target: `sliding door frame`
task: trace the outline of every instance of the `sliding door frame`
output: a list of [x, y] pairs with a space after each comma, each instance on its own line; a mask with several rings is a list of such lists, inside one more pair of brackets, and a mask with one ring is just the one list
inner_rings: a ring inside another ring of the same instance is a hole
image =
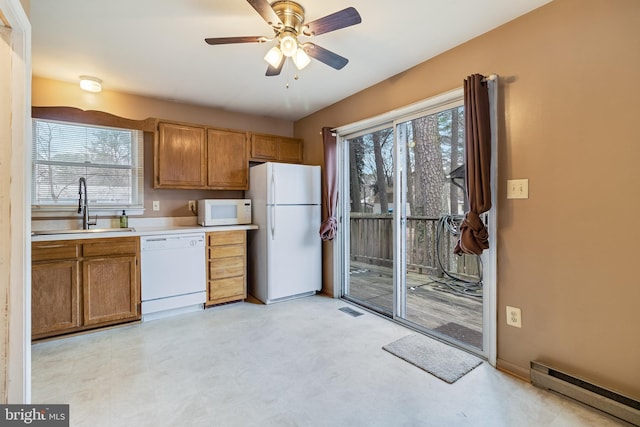
[[[406, 195], [404, 189], [406, 185], [406, 129], [403, 137], [401, 128], [403, 123], [422, 116], [433, 114], [462, 105], [463, 99], [463, 89], [459, 88], [425, 100], [372, 118], [336, 128], [338, 148], [337, 153], [338, 188], [339, 194], [349, 195], [348, 164], [348, 147], [347, 140], [383, 127], [393, 127], [394, 137], [394, 160], [395, 178], [398, 182], [397, 187], [404, 191], [394, 191], [394, 206], [400, 206], [393, 218], [394, 259], [394, 307], [393, 320], [410, 327], [416, 327], [406, 320], [406, 290], [403, 285], [406, 280], [406, 269], [396, 267], [406, 265]], [[490, 88], [490, 96], [493, 110], [491, 127], [492, 131], [492, 164], [491, 169], [492, 209], [484, 216], [490, 232], [489, 242], [491, 247], [482, 254], [483, 270], [483, 349], [466, 348], [486, 358], [492, 366], [496, 366], [497, 350], [497, 294], [496, 290], [497, 276], [497, 241], [496, 237], [497, 221], [496, 215], [497, 211], [497, 118], [495, 113], [497, 78], [492, 78]], [[344, 291], [348, 292], [348, 283], [350, 259], [349, 248], [349, 197], [339, 197], [337, 209], [338, 225], [334, 255], [334, 296], [339, 299]], [[404, 291], [405, 295], [397, 295]]]

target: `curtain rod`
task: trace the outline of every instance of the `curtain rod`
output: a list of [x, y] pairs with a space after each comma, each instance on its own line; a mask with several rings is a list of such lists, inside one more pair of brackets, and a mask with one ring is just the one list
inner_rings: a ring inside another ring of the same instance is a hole
[[[498, 75], [494, 73], [493, 73], [488, 76], [485, 76], [482, 80], [482, 82], [493, 81], [494, 81], [498, 79]], [[337, 136], [337, 134], [336, 132], [332, 132], [332, 136]], [[322, 131], [320, 131], [319, 134], [322, 135]], [[332, 131], [334, 131], [333, 129]]]

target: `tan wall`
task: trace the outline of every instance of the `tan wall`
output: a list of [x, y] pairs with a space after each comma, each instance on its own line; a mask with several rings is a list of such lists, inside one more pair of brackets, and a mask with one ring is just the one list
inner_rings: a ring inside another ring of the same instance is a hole
[[30, 0], [20, 0], [20, 2], [27, 16], [29, 16], [30, 12]]
[[[637, 248], [640, 236], [635, 217], [640, 208], [637, 185], [640, 181], [640, 129], [634, 125], [640, 113], [640, 29], [640, 3], [636, 0], [557, 0], [467, 43], [295, 123], [295, 136], [305, 138], [305, 159], [311, 163], [322, 163], [320, 127], [345, 125], [461, 86], [465, 75], [499, 73], [501, 123], [499, 131], [498, 196], [498, 366], [528, 378], [528, 361], [539, 359], [640, 399], [640, 279]], [[530, 194], [529, 200], [506, 200], [506, 179], [529, 178]], [[505, 305], [522, 308], [522, 329], [506, 326]], [[325, 257], [325, 289], [331, 287], [331, 257]], [[326, 244], [324, 253], [330, 255], [333, 248]]]
[[[290, 121], [246, 114], [235, 113], [218, 109], [197, 106], [132, 95], [106, 90], [98, 94], [84, 92], [75, 84], [42, 78], [34, 77], [32, 83], [32, 106], [69, 106], [89, 110], [103, 111], [126, 118], [138, 120], [150, 117], [235, 129], [289, 136], [293, 135], [293, 125]], [[153, 188], [153, 134], [146, 134], [144, 143], [145, 171], [145, 217], [175, 216], [187, 216], [191, 215], [187, 207], [187, 201], [205, 198], [243, 198], [243, 193], [239, 191], [174, 190]], [[152, 203], [155, 199], [160, 201], [160, 211], [152, 212]]]

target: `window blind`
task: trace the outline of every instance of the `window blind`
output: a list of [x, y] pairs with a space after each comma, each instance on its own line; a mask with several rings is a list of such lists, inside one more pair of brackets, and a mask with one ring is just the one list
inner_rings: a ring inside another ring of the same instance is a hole
[[88, 200], [91, 205], [104, 208], [143, 208], [143, 135], [142, 131], [37, 119], [33, 119], [32, 186], [32, 204], [34, 208], [70, 207], [78, 204], [79, 177], [86, 177]]

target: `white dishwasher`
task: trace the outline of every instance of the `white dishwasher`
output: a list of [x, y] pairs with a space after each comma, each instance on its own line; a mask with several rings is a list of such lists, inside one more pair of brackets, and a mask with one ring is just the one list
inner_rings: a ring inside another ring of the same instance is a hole
[[154, 235], [141, 237], [141, 308], [142, 320], [146, 321], [179, 313], [203, 309], [206, 298], [206, 274], [205, 237], [204, 233]]

